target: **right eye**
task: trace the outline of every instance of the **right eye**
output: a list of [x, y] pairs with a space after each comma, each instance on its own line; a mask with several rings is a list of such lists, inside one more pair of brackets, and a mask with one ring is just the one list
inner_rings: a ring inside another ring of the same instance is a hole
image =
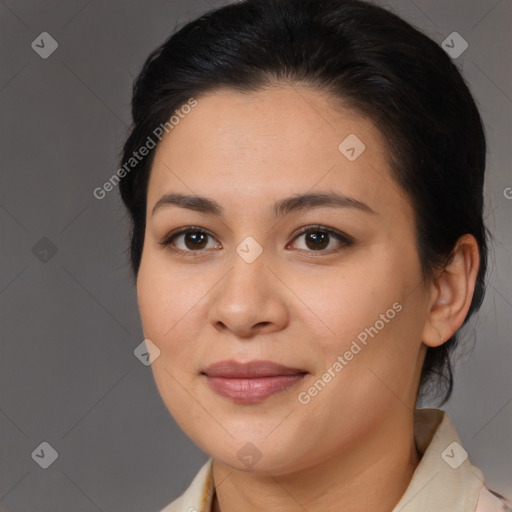
[[[200, 252], [204, 249], [208, 249], [208, 237], [214, 238], [209, 232], [202, 228], [191, 226], [179, 230], [172, 233], [168, 236], [160, 244], [174, 252], [183, 253]], [[219, 248], [218, 242], [217, 245], [209, 248]]]

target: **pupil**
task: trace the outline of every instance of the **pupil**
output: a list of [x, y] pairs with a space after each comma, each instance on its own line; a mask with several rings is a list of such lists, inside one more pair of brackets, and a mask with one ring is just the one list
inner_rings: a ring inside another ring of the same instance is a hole
[[[317, 250], [325, 248], [328, 244], [328, 239], [329, 235], [327, 233], [319, 231], [314, 232], [310, 232], [306, 238], [306, 242], [309, 248], [313, 250]], [[312, 241], [314, 245], [311, 247], [309, 244], [310, 241]]]

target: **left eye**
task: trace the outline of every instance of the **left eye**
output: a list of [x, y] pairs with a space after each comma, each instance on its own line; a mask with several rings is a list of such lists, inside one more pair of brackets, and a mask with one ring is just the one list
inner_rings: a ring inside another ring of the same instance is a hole
[[309, 227], [302, 231], [294, 240], [298, 240], [299, 238], [304, 237], [305, 248], [298, 248], [302, 250], [323, 251], [327, 248], [331, 249], [330, 245], [333, 239], [343, 246], [349, 245], [353, 242], [347, 237], [330, 229], [319, 227]]

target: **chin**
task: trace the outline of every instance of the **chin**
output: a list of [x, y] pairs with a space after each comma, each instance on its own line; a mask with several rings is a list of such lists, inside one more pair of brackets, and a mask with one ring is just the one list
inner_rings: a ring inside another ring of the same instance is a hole
[[297, 453], [296, 447], [297, 443], [293, 446], [281, 443], [277, 438], [273, 440], [265, 439], [266, 434], [259, 438], [255, 437], [250, 442], [251, 436], [246, 436], [247, 441], [235, 441], [232, 439], [223, 443], [212, 443], [211, 437], [204, 445], [198, 445], [216, 461], [237, 471], [277, 475], [290, 473], [300, 468], [301, 464], [300, 460], [301, 455]]

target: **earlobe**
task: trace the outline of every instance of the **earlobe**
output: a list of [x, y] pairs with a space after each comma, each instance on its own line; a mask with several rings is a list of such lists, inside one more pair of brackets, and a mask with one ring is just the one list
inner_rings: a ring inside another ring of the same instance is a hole
[[427, 320], [424, 329], [422, 341], [426, 345], [430, 347], [440, 346], [456, 332], [464, 322], [472, 300], [480, 263], [478, 244], [474, 236], [467, 234], [459, 239], [455, 247], [451, 258], [448, 263], [440, 272], [432, 283], [432, 298]]

